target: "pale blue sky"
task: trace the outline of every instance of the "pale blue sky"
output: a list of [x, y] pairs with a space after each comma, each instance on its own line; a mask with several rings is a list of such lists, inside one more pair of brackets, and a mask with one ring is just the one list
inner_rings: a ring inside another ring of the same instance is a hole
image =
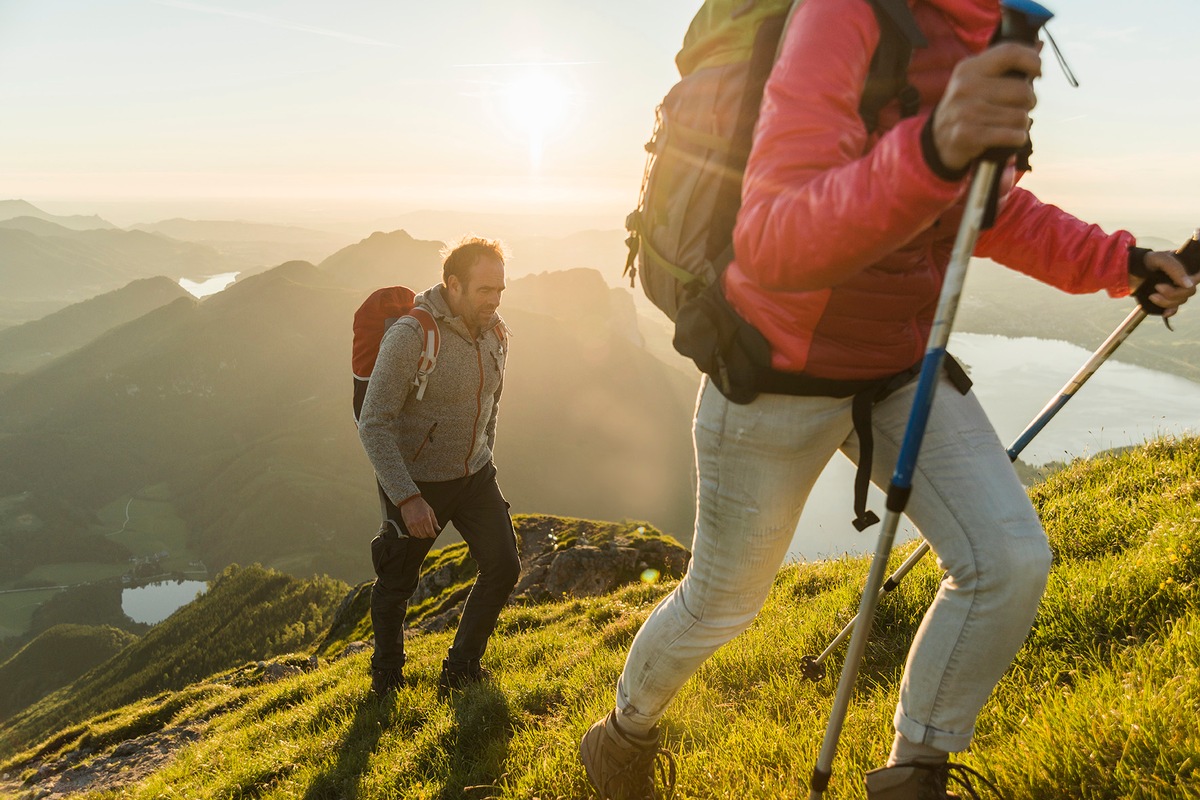
[[[61, 212], [98, 209], [124, 223], [155, 217], [151, 201], [173, 201], [162, 214], [288, 218], [386, 214], [418, 208], [596, 213], [597, 223], [617, 228], [635, 198], [655, 105], [675, 79], [672, 58], [699, 0], [612, 0], [602, 3], [526, 0], [420, 3], [404, 0], [349, 0], [335, 4], [310, 0], [0, 0], [0, 197], [22, 197]], [[1048, 64], [1036, 114], [1033, 189], [1089, 219], [1174, 238], [1200, 222], [1200, 154], [1197, 150], [1200, 4], [1193, 0], [1059, 0], [1052, 30], [1083, 85], [1071, 91], [1053, 64]], [[540, 90], [549, 102], [529, 99]]]

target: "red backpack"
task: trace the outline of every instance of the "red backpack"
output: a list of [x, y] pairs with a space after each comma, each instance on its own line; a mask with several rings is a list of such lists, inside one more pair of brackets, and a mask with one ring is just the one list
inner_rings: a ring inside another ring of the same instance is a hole
[[355, 420], [358, 419], [384, 334], [396, 321], [406, 316], [412, 317], [420, 323], [425, 344], [413, 382], [418, 400], [422, 399], [429, 374], [435, 367], [440, 346], [440, 332], [433, 316], [426, 308], [415, 305], [415, 293], [403, 285], [377, 289], [362, 304], [354, 314], [352, 365], [354, 380], [353, 404]]

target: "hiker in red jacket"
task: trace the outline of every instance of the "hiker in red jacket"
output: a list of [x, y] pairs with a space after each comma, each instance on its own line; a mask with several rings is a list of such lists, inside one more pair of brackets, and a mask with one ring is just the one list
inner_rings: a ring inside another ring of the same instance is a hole
[[[1039, 50], [1016, 43], [987, 47], [1000, 19], [999, 0], [918, 0], [908, 3], [930, 46], [915, 50], [907, 77], [921, 99], [916, 113], [903, 118], [895, 101], [882, 110], [878, 129], [869, 134], [859, 114], [860, 100], [881, 27], [869, 2], [807, 0], [793, 15], [766, 88], [746, 172], [734, 239], [735, 255], [722, 280], [729, 305], [767, 339], [775, 372], [834, 381], [885, 380], [921, 361], [975, 160], [989, 148], [1019, 149], [1026, 143], [1035, 95], [1031, 82], [1009, 74], [1040, 75]], [[580, 757], [602, 799], [657, 797], [654, 774], [660, 739], [657, 723], [682, 685], [716, 649], [746, 628], [760, 611], [785, 556], [809, 491], [830, 458], [839, 450], [857, 462], [860, 449], [849, 398], [760, 392], [749, 404], [732, 403], [705, 377], [694, 423], [699, 498], [691, 565], [681, 584], [656, 607], [634, 640], [616, 690], [616, 708], [585, 732]], [[1051, 564], [1046, 536], [1002, 445], [973, 393], [946, 387], [935, 396], [907, 513], [932, 546], [946, 575], [909, 651], [894, 719], [895, 741], [884, 765], [865, 776], [870, 800], [946, 799], [950, 754], [968, 748], [978, 713], [1029, 631]], [[1152, 269], [1168, 275], [1149, 298], [1170, 316], [1196, 289], [1173, 254], [1140, 249], [1129, 232], [1104, 233], [1017, 187], [1013, 163], [1006, 168], [995, 225], [980, 237], [975, 253], [1068, 291], [1126, 297]], [[911, 381], [875, 404], [869, 425], [875, 447], [871, 479], [886, 486], [897, 457], [915, 386]]]

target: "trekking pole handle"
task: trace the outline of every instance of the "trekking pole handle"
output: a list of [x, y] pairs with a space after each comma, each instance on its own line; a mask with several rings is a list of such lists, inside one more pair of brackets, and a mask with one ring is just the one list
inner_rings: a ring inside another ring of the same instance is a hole
[[1033, 0], [1006, 0], [1002, 4], [1002, 13], [998, 41], [1006, 42], [1010, 41], [1019, 42], [1033, 46], [1037, 45], [1040, 29], [1053, 17], [1053, 13]]
[[[1172, 279], [1165, 273], [1156, 269], [1149, 272], [1135, 291], [1134, 295], [1143, 311], [1150, 315], [1162, 315], [1166, 309], [1152, 302], [1149, 297], [1157, 291], [1156, 286], [1160, 283], [1173, 283]], [[1197, 229], [1190, 240], [1174, 253], [1190, 275], [1200, 274], [1200, 229]]]
[[[1053, 16], [1052, 12], [1032, 0], [1005, 0], [1001, 7], [1001, 22], [993, 43], [1015, 42], [1033, 46], [1037, 45], [1040, 30]], [[991, 162], [1002, 163], [1016, 151], [1012, 148], [997, 148], [990, 149], [983, 154], [982, 160]], [[1008, 73], [1009, 77], [1029, 78], [1024, 73], [1013, 71]]]

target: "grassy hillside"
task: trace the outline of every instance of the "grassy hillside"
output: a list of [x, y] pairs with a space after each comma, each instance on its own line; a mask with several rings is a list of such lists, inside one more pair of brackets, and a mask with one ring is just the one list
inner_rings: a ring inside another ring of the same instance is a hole
[[0, 696], [0, 719], [6, 718], [15, 711], [29, 705], [54, 690], [67, 685], [91, 669], [113, 657], [120, 651], [137, 640], [137, 636], [114, 627], [61, 624], [43, 632], [11, 658], [0, 664], [0, 684], [6, 688]]
[[257, 566], [244, 568], [230, 567], [220, 574], [206, 593], [151, 629], [136, 642], [81, 677], [69, 687], [14, 716], [0, 729], [0, 752], [13, 749], [14, 743], [25, 741], [156, 693], [173, 691], [232, 666], [308, 647], [322, 637], [332, 622], [337, 606], [350, 587], [329, 578], [302, 580]]
[[[3, 741], [10, 791], [62, 791], [69, 786], [85, 797], [292, 798], [582, 798], [591, 795], [575, 752], [585, 727], [608, 708], [629, 642], [653, 606], [674, 584], [668, 581], [627, 586], [606, 596], [507, 608], [486, 660], [496, 679], [445, 702], [436, 698], [435, 677], [451, 634], [424, 634], [410, 638], [409, 686], [379, 702], [368, 691], [365, 651], [274, 682], [248, 681], [240, 669], [127, 706], [55, 735], [19, 754], [11, 730]], [[1200, 441], [1166, 442], [1069, 466], [1032, 491], [1052, 541], [1056, 562], [1034, 631], [980, 717], [975, 746], [963, 760], [995, 780], [1013, 800], [1130, 798], [1162, 800], [1200, 796], [1200, 536], [1197, 531], [1200, 490]], [[803, 798], [836, 683], [836, 671], [815, 685], [802, 677], [797, 658], [820, 650], [853, 613], [868, 564], [864, 558], [788, 566], [780, 572], [764, 612], [745, 634], [717, 653], [684, 688], [664, 721], [668, 747], [678, 755], [678, 798]], [[929, 558], [882, 604], [836, 762], [830, 798], [862, 798], [861, 773], [881, 763], [891, 741], [890, 721], [904, 654], [940, 576]], [[151, 764], [128, 760], [152, 736], [173, 755]]]

